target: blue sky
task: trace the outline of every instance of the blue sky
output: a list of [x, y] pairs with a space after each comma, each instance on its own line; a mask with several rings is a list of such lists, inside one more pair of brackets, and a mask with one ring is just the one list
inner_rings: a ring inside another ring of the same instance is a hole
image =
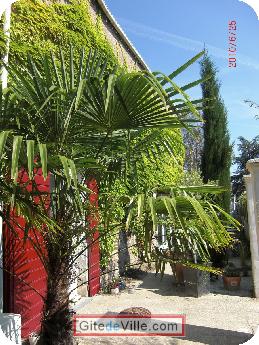
[[[229, 125], [231, 140], [237, 142], [238, 135], [250, 139], [259, 134], [259, 120], [255, 120], [255, 114], [259, 114], [259, 110], [252, 109], [244, 102], [245, 98], [259, 103], [259, 21], [253, 9], [246, 4], [237, 0], [110, 0], [106, 0], [107, 5], [114, 16], [152, 71], [158, 70], [168, 74], [204, 48], [204, 42], [210, 54], [218, 69], [218, 77], [221, 83], [221, 94], [228, 111]], [[228, 68], [228, 20], [235, 20], [237, 24], [237, 68]], [[182, 85], [199, 78], [199, 64], [197, 63], [182, 74], [177, 80], [178, 84]], [[199, 87], [189, 93], [193, 98], [201, 95]]]

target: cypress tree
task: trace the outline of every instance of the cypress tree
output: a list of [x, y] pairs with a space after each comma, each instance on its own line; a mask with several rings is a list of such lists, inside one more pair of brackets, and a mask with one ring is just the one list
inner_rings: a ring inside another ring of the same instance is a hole
[[223, 101], [220, 94], [220, 83], [217, 78], [217, 70], [213, 62], [206, 52], [206, 54], [201, 62], [201, 78], [210, 78], [201, 83], [203, 99], [203, 114], [204, 124], [203, 128], [204, 134], [204, 143], [201, 161], [201, 170], [204, 183], [206, 183], [210, 180], [217, 180], [219, 185], [226, 187], [227, 191], [221, 194], [217, 199], [217, 201], [221, 207], [227, 211], [229, 211], [230, 205], [230, 171], [232, 151], [228, 129], [227, 112]]

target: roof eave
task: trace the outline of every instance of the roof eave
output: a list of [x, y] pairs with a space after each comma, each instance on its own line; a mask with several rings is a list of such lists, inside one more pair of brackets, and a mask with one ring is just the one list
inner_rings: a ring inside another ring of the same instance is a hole
[[99, 5], [113, 26], [120, 36], [123, 41], [135, 57], [137, 61], [145, 70], [150, 71], [149, 67], [148, 66], [143, 59], [140, 54], [130, 41], [127, 36], [123, 30], [117, 22], [109, 10], [104, 1], [105, 0], [97, 0], [98, 5]]

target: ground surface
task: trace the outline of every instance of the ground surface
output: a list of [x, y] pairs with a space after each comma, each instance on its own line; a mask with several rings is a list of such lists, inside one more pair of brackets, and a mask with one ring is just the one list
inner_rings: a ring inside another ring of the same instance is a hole
[[169, 270], [162, 280], [152, 272], [145, 274], [141, 279], [132, 281], [135, 288], [132, 294], [126, 290], [118, 295], [98, 295], [91, 299], [86, 299], [79, 304], [77, 310], [77, 314], [101, 313], [103, 314], [119, 312], [126, 308], [136, 306], [148, 308], [153, 313], [186, 314], [186, 338], [158, 337], [120, 337], [78, 338], [79, 345], [113, 345], [117, 344], [130, 345], [136, 344], [139, 345], [153, 344], [160, 345], [197, 345], [201, 344], [220, 345], [236, 345], [244, 343], [252, 337], [259, 325], [259, 302], [251, 297], [251, 278], [247, 277], [242, 277], [241, 290], [229, 292], [225, 291], [221, 278], [219, 281], [211, 283], [211, 294], [197, 298], [189, 297], [184, 297], [185, 294], [182, 287], [176, 287], [173, 281], [172, 275]]

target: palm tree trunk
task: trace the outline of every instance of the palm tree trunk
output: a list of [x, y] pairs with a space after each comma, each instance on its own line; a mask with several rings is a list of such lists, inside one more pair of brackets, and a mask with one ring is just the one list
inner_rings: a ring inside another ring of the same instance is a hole
[[[39, 344], [42, 345], [73, 345], [72, 323], [72, 319], [69, 307], [69, 296], [70, 276], [67, 272], [67, 269], [69, 260], [64, 253], [58, 252], [56, 246], [50, 248], [53, 250], [48, 250], [49, 260], [49, 267], [47, 287], [47, 293], [44, 308], [41, 334]], [[63, 248], [64, 252], [68, 248]]]

